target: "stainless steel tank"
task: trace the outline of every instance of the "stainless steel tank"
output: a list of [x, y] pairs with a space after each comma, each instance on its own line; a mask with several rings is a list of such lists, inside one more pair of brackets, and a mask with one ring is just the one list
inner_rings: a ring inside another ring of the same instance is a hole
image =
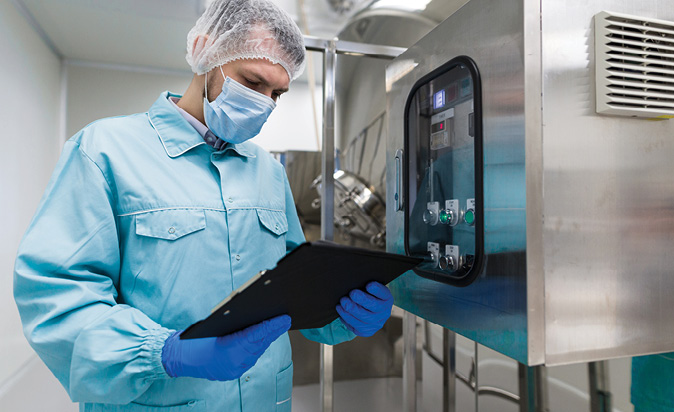
[[[387, 251], [427, 255], [428, 270], [404, 274], [392, 287], [398, 306], [529, 365], [555, 365], [670, 351], [674, 350], [674, 329], [670, 299], [674, 290], [674, 121], [598, 114], [596, 104], [606, 63], [613, 64], [604, 79], [617, 82], [607, 92], [617, 106], [649, 110], [660, 107], [651, 117], [669, 118], [674, 106], [674, 24], [674, 8], [669, 0], [598, 0], [590, 2], [523, 0], [472, 0], [387, 66], [386, 78], [388, 130], [386, 155]], [[458, 224], [414, 229], [422, 225], [439, 224], [437, 215], [453, 208], [455, 199]], [[450, 247], [462, 244], [457, 266], [440, 265], [440, 258], [448, 259]], [[596, 53], [600, 44], [616, 50], [607, 60]], [[595, 37], [597, 26], [614, 25], [607, 35]], [[453, 127], [446, 141], [440, 127]], [[618, 17], [606, 18], [602, 11], [618, 13]], [[474, 220], [467, 222], [472, 204]], [[473, 63], [477, 74], [467, 73]], [[434, 175], [445, 183], [432, 183]], [[465, 85], [472, 94], [462, 94]]]

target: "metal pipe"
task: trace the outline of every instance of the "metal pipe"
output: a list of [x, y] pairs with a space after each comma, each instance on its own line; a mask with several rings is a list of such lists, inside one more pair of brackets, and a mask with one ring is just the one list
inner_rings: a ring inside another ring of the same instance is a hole
[[548, 387], [547, 370], [544, 365], [534, 366], [535, 385], [536, 395], [536, 412], [550, 412], [548, 400]]
[[[477, 390], [479, 395], [490, 395], [519, 404], [520, 402], [520, 396], [506, 390], [500, 388], [489, 386], [480, 386]], [[456, 370], [455, 375], [457, 381], [463, 383], [466, 387], [472, 391], [476, 390], [474, 381], [472, 375], [473, 377], [474, 370], [471, 374], [471, 377], [467, 377]], [[435, 361], [441, 368], [443, 365], [443, 360], [440, 359], [431, 352], [426, 345], [424, 349], [431, 360]]]
[[518, 376], [520, 404], [520, 412], [533, 412], [535, 409], [535, 392], [533, 389], [534, 382], [533, 369], [524, 364], [518, 362]]
[[337, 54], [343, 54], [353, 56], [359, 56], [383, 59], [393, 59], [404, 52], [407, 49], [398, 47], [377, 45], [346, 41], [334, 40], [328, 40], [312, 36], [304, 35], [305, 48], [309, 51], [313, 51], [324, 52], [328, 46], [328, 42], [336, 42], [335, 50]]
[[416, 329], [416, 316], [409, 312], [405, 311], [403, 317], [403, 337], [404, 341], [403, 350], [403, 412], [416, 412], [416, 359], [417, 351], [416, 346], [417, 342]]
[[612, 407], [609, 377], [608, 365], [608, 361], [600, 361], [598, 362], [592, 362], [588, 363], [590, 402], [590, 406], [591, 412], [610, 412]]
[[[322, 192], [321, 215], [321, 240], [334, 240], [334, 184], [335, 140], [335, 89], [336, 41], [328, 41], [324, 51], [323, 72], [323, 94], [324, 98], [323, 111], [322, 173], [322, 181], [321, 188]], [[321, 412], [332, 412], [334, 404], [333, 346], [321, 344], [321, 378], [320, 382]]]
[[448, 329], [444, 328], [443, 331], [443, 412], [454, 412], [456, 408], [456, 334]]

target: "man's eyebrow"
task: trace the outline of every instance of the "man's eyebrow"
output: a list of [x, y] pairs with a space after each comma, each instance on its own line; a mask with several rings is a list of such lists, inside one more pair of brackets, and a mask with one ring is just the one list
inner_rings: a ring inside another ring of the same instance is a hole
[[[265, 78], [263, 76], [253, 70], [247, 69], [243, 71], [244, 76], [248, 77], [252, 77], [255, 82], [259, 82], [264, 84], [265, 86], [269, 86], [269, 84]], [[285, 93], [289, 91], [289, 88], [283, 88], [279, 89], [275, 89], [274, 92], [276, 92], [280, 94]]]

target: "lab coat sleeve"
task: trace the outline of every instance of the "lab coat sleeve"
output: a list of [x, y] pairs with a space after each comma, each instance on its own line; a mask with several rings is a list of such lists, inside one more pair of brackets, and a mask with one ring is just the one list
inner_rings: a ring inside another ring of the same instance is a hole
[[116, 301], [120, 267], [120, 251], [111, 185], [97, 165], [82, 149], [75, 138], [67, 142], [44, 196], [19, 248], [14, 274], [14, 295], [20, 314], [25, 335], [33, 348], [67, 390], [73, 401], [126, 404], [138, 397], [156, 380], [169, 378], [161, 362], [161, 352], [165, 340], [171, 332], [153, 321], [140, 311]]
[[[356, 335], [347, 329], [340, 319], [338, 319], [322, 328], [301, 330], [301, 333], [308, 339], [314, 341], [331, 345], [335, 345], [347, 341], [352, 340]], [[300, 244], [304, 242], [305, 240], [296, 209], [294, 201], [287, 177], [284, 173], [286, 200], [286, 211], [289, 229], [286, 238], [286, 247], [288, 253]]]

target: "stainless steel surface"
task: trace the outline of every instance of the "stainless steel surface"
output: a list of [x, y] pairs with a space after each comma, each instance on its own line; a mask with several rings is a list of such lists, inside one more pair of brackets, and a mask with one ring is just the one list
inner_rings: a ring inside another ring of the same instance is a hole
[[416, 368], [417, 346], [417, 331], [416, 316], [409, 312], [405, 311], [403, 315], [403, 412], [416, 412], [417, 408], [417, 404], [416, 400], [417, 394], [416, 385], [417, 379]]
[[[335, 76], [336, 54], [336, 41], [328, 41], [324, 50], [323, 75], [323, 94], [324, 98], [323, 115], [322, 170], [323, 181], [321, 198], [324, 200], [321, 209], [321, 240], [332, 240], [334, 236], [333, 220], [334, 216], [334, 181], [333, 177], [334, 165], [335, 141], [334, 129], [335, 119]], [[333, 412], [333, 348], [329, 345], [321, 344], [321, 412]]]
[[[674, 162], [674, 122], [645, 120], [595, 115], [593, 69], [592, 16], [603, 10], [674, 21], [674, 8], [669, 0], [625, 1], [596, 0], [588, 7], [545, 3], [543, 17], [543, 142], [545, 195], [541, 199], [545, 218], [543, 231], [545, 290], [552, 291], [545, 300], [546, 336], [546, 359], [553, 363], [565, 363], [575, 359], [585, 361], [674, 350], [674, 324], [670, 315], [670, 298], [674, 290], [673, 265], [674, 201]], [[567, 196], [578, 196], [574, 202]]]
[[611, 394], [609, 376], [609, 366], [607, 361], [599, 361], [597, 362], [590, 362], [588, 365], [590, 402], [590, 412], [611, 412], [612, 410]]
[[674, 121], [656, 121], [602, 116], [595, 113], [593, 16], [602, 10], [674, 21], [674, 8], [669, 0], [599, 0], [588, 3], [544, 2], [537, 0], [473, 0], [387, 66], [388, 139], [387, 144], [387, 251], [404, 254], [403, 212], [397, 211], [392, 196], [396, 191], [395, 152], [403, 148], [404, 106], [414, 84], [425, 75], [457, 55], [467, 55], [475, 60], [482, 76], [485, 194], [484, 221], [494, 223], [485, 228], [486, 265], [478, 279], [466, 288], [455, 288], [406, 273], [391, 286], [399, 306], [528, 365], [556, 365], [670, 351], [674, 350], [674, 324], [669, 317], [668, 298], [674, 290], [673, 266], [674, 186], [670, 177], [674, 174]]
[[[544, 270], [543, 247], [543, 238], [544, 210], [540, 199], [543, 195], [543, 173], [542, 98], [541, 25], [541, 1], [525, 1], [522, 10], [524, 19], [523, 38], [523, 69], [526, 74], [523, 81], [523, 102], [515, 102], [512, 106], [518, 106], [517, 112], [522, 111], [521, 104], [523, 103], [524, 132], [527, 137], [524, 142], [524, 166], [527, 174], [524, 180], [525, 190], [526, 215], [525, 219], [526, 231], [526, 299], [527, 356], [516, 360], [531, 365], [545, 363], [545, 308], [543, 296], [545, 292]], [[524, 295], [519, 295], [518, 299], [525, 299]], [[519, 138], [515, 145], [522, 144]]]
[[443, 332], [443, 412], [456, 412], [456, 334], [444, 327]]

